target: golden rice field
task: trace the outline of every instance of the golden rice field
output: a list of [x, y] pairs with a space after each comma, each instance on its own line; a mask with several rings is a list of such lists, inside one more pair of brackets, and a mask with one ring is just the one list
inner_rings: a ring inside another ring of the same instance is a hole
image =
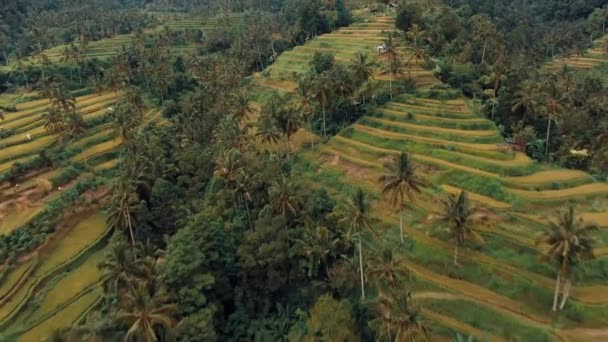
[[[97, 265], [103, 258], [106, 252], [102, 249], [84, 255], [84, 259], [66, 273], [59, 273], [49, 280], [44, 277], [83, 251], [93, 248], [98, 239], [106, 234], [106, 220], [104, 214], [98, 213], [83, 218], [75, 224], [63, 228], [51, 236], [50, 241], [39, 254], [16, 266], [0, 278], [0, 322], [3, 326], [0, 336], [6, 331], [11, 336], [21, 335], [19, 341], [38, 341], [44, 338], [55, 329], [69, 326], [101, 296], [100, 289], [97, 285], [100, 275]], [[75, 152], [71, 158], [72, 162], [86, 165], [86, 171], [65, 185], [50, 189], [45, 195], [28, 197], [28, 193], [38, 191], [42, 185], [62, 173], [63, 167], [50, 169], [19, 181], [18, 185], [0, 185], [0, 234], [7, 234], [25, 225], [45, 209], [46, 205], [76, 185], [78, 181], [98, 172], [115, 168], [118, 162], [114, 156], [107, 158], [105, 154], [115, 152], [122, 143], [109, 122], [89, 128], [82, 136], [65, 142], [67, 148]], [[49, 110], [50, 104], [47, 99], [36, 99], [37, 94], [33, 93], [26, 95], [0, 96], [0, 103], [15, 107], [18, 111], [6, 113], [1, 125], [13, 134], [0, 141], [0, 174], [8, 171], [15, 162], [26, 162], [37, 155], [44, 148], [51, 148], [59, 143], [56, 136], [48, 133], [44, 128], [43, 115]], [[119, 93], [81, 95], [76, 98], [76, 107], [86, 120], [103, 116], [120, 97]], [[162, 122], [159, 110], [149, 110], [146, 115], [146, 122]], [[93, 157], [97, 162], [90, 164]], [[32, 306], [35, 301], [40, 306]], [[44, 278], [43, 285], [38, 284]]]

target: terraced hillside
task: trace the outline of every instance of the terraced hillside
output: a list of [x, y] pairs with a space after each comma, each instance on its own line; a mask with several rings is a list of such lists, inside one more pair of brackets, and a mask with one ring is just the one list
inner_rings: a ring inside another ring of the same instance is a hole
[[[278, 60], [263, 73], [255, 74], [254, 81], [257, 87], [256, 91], [261, 92], [271, 90], [276, 90], [284, 92], [294, 92], [297, 86], [295, 76], [310, 69], [309, 64], [315, 52], [328, 52], [333, 54], [337, 63], [349, 63], [358, 52], [364, 52], [375, 57], [380, 64], [382, 58], [375, 49], [387, 38], [389, 33], [395, 30], [395, 18], [391, 16], [376, 16], [368, 14], [359, 13], [355, 17], [355, 23], [347, 27], [342, 28], [331, 33], [319, 36], [302, 45], [282, 54]], [[411, 50], [402, 44], [396, 48], [400, 54], [400, 58], [404, 63], [410, 61], [406, 72], [396, 76], [397, 78], [412, 77], [421, 85], [429, 84], [435, 81], [431, 72], [420, 67], [411, 57]], [[378, 71], [374, 78], [381, 80], [389, 80], [389, 74]]]
[[[534, 162], [524, 154], [510, 149], [493, 123], [474, 111], [465, 99], [427, 90], [429, 72], [420, 72], [416, 78], [419, 86], [416, 94], [401, 94], [315, 150], [301, 153], [296, 166], [314, 186], [329, 189], [339, 198], [347, 198], [360, 186], [375, 198], [374, 214], [379, 218], [380, 237], [366, 236], [366, 250], [377, 254], [387, 243], [400, 249], [415, 277], [413, 284], [415, 297], [422, 305], [422, 315], [437, 336], [452, 336], [455, 331], [476, 335], [487, 335], [493, 340], [546, 341], [602, 341], [608, 338], [608, 304], [605, 268], [608, 263], [608, 230], [597, 231], [597, 259], [586, 264], [577, 271], [572, 299], [559, 317], [550, 314], [554, 284], [555, 271], [552, 265], [539, 263], [540, 247], [535, 244], [536, 236], [563, 205], [574, 202], [582, 217], [608, 228], [608, 184], [595, 181], [591, 176], [583, 172], [563, 169]], [[359, 49], [373, 49], [391, 27], [391, 17], [377, 17], [320, 37], [281, 56], [266, 76], [258, 75], [254, 80], [263, 92], [271, 89], [291, 93], [295, 88], [293, 73], [303, 73], [315, 51], [335, 52], [338, 62], [346, 62]], [[384, 171], [383, 164], [391, 156], [402, 151], [410, 153], [420, 166], [426, 185], [414, 206], [408, 209], [405, 228], [408, 239], [405, 247], [399, 246], [399, 217], [380, 193], [379, 177]], [[471, 243], [462, 254], [462, 267], [454, 267], [452, 261], [452, 244], [443, 224], [437, 219], [441, 211], [439, 200], [465, 189], [478, 207], [479, 222], [476, 227], [486, 242], [480, 245]]]
[[555, 59], [550, 65], [553, 68], [560, 68], [564, 66], [570, 67], [570, 68], [587, 70], [598, 66], [601, 64], [608, 63], [608, 35], [595, 40], [591, 48], [579, 55], [571, 55], [564, 57]]
[[[188, 16], [184, 15], [176, 14], [154, 13], [161, 24], [153, 28], [145, 30], [146, 33], [150, 33], [159, 32], [168, 29], [172, 31], [183, 30], [200, 30], [207, 33], [218, 27], [225, 25], [225, 22], [236, 23], [243, 19], [243, 14], [239, 13], [231, 13], [221, 17], [213, 17], [209, 18]], [[122, 49], [129, 46], [135, 40], [135, 34], [118, 35], [114, 37], [90, 42], [81, 54], [83, 58], [90, 59], [94, 58], [103, 59], [116, 55]], [[61, 61], [65, 56], [64, 50], [70, 46], [64, 45], [60, 45], [52, 48], [48, 49], [43, 52], [52, 62]], [[173, 46], [172, 49], [180, 53], [187, 54], [200, 48], [201, 44], [188, 44]], [[34, 58], [30, 58], [30, 62], [36, 62]]]
[[[39, 341], [48, 336], [54, 329], [69, 326], [81, 317], [101, 296], [98, 284], [101, 274], [96, 266], [105, 254], [104, 248], [110, 233], [102, 209], [107, 190], [103, 183], [88, 188], [82, 184], [94, 182], [117, 165], [117, 150], [122, 143], [105, 115], [120, 98], [120, 93], [90, 94], [76, 97], [76, 109], [82, 114], [88, 128], [80, 137], [60, 143], [57, 136], [45, 131], [43, 115], [50, 109], [50, 102], [45, 99], [35, 99], [36, 94], [28, 94], [31, 100], [14, 104], [18, 100], [28, 98], [2, 94], [1, 100], [16, 108], [15, 112], [5, 113], [4, 120], [0, 121], [4, 138], [0, 139], [0, 209], [0, 235], [23, 235], [32, 226], [45, 225], [44, 221], [59, 215], [62, 219], [58, 229], [46, 233], [44, 240], [34, 245], [40, 247], [13, 262], [0, 267], [0, 340], [12, 339], [20, 335], [19, 341]], [[16, 163], [26, 164], [39, 157], [42, 150], [46, 150], [47, 155], [55, 154], [63, 143], [62, 160], [51, 166], [27, 174], [12, 182], [5, 177]], [[144, 114], [147, 122], [160, 120], [160, 111], [149, 110]], [[29, 238], [36, 240], [38, 236]]]
[[97, 266], [104, 254], [103, 248], [110, 232], [106, 227], [104, 214], [93, 212], [79, 221], [67, 224], [58, 231], [43, 248], [39, 250], [26, 261], [9, 272], [4, 278], [1, 286], [0, 315], [0, 338], [6, 339], [25, 333], [19, 341], [41, 341], [55, 329], [69, 326], [79, 318], [101, 295], [98, 283], [100, 276]]

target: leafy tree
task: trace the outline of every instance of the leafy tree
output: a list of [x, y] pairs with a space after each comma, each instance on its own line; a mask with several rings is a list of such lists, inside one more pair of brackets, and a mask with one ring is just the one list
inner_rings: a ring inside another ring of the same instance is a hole
[[376, 234], [373, 224], [376, 220], [371, 213], [371, 206], [368, 198], [361, 188], [358, 188], [350, 200], [344, 203], [344, 205], [341, 222], [346, 223], [348, 227], [358, 235], [358, 244], [359, 264], [361, 288], [361, 298], [365, 299], [363, 259], [362, 246], [362, 235], [365, 230], [368, 230]]
[[421, 191], [422, 182], [418, 176], [417, 171], [417, 166], [412, 160], [410, 155], [402, 152], [398, 155], [396, 155], [388, 162], [384, 166], [387, 171], [387, 173], [378, 178], [382, 185], [382, 194], [390, 194], [390, 201], [393, 206], [399, 206], [400, 214], [400, 231], [401, 243], [404, 243], [403, 222], [403, 213], [405, 206], [405, 198], [407, 197], [410, 202], [414, 202], [415, 198], [415, 194]]
[[486, 59], [486, 54], [488, 49], [488, 45], [490, 44], [498, 38], [498, 34], [496, 31], [496, 29], [489, 16], [485, 14], [479, 14], [474, 16], [470, 18], [473, 29], [474, 40], [481, 46], [481, 59], [480, 63], [483, 64]]
[[332, 298], [330, 295], [326, 294], [320, 297], [313, 306], [310, 311], [310, 317], [306, 320], [307, 333], [303, 338], [295, 340], [306, 340], [339, 341], [343, 342], [350, 341], [356, 341], [360, 340], [356, 327], [356, 323], [352, 315], [348, 302], [344, 300], [339, 301]]
[[441, 217], [441, 220], [449, 224], [449, 228], [452, 234], [455, 246], [454, 251], [454, 265], [458, 266], [458, 249], [467, 239], [471, 238], [482, 243], [483, 238], [472, 229], [472, 215], [474, 214], [475, 210], [469, 202], [468, 195], [465, 191], [461, 191], [459, 195], [449, 194], [447, 200], [442, 200], [443, 208], [443, 213]]
[[557, 269], [557, 277], [552, 310], [555, 311], [558, 309], [558, 299], [560, 294], [563, 296], [559, 305], [559, 310], [563, 309], [570, 292], [572, 278], [571, 269], [579, 265], [582, 261], [594, 258], [593, 249], [594, 240], [588, 235], [599, 227], [595, 224], [584, 223], [582, 219], [576, 219], [574, 206], [570, 206], [567, 210], [562, 211], [557, 221], [551, 221], [537, 241], [537, 244], [541, 244], [546, 247], [543, 257], [544, 260], [555, 262]]
[[322, 52], [316, 51], [313, 56], [310, 62], [310, 66], [314, 73], [319, 74], [329, 71], [334, 68], [335, 64], [335, 58], [332, 53]]

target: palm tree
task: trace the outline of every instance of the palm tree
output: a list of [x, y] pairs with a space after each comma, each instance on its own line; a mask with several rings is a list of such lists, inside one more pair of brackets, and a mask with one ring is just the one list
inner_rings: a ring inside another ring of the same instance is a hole
[[543, 232], [537, 243], [545, 246], [546, 250], [542, 258], [546, 260], [555, 262], [557, 267], [557, 274], [556, 285], [552, 310], [557, 311], [558, 298], [560, 293], [562, 294], [562, 299], [558, 309], [563, 310], [568, 297], [571, 285], [571, 268], [579, 265], [582, 261], [594, 258], [593, 248], [594, 240], [589, 236], [591, 232], [598, 229], [598, 225], [591, 223], [586, 223], [581, 219], [576, 218], [574, 206], [570, 206], [568, 209], [561, 212], [557, 222], [551, 221]]
[[131, 283], [138, 273], [136, 260], [133, 253], [123, 241], [119, 240], [111, 245], [111, 247], [107, 253], [104, 261], [97, 266], [103, 272], [102, 285], [106, 293], [118, 294], [120, 290], [127, 288]]
[[76, 109], [76, 102], [74, 96], [64, 86], [58, 85], [60, 86], [56, 86], [52, 92], [51, 103], [52, 107], [62, 111], [65, 116]]
[[393, 289], [396, 289], [401, 282], [403, 278], [411, 276], [404, 264], [402, 259], [394, 255], [392, 249], [386, 248], [380, 257], [375, 257], [371, 260], [368, 273], [376, 282], [379, 289], [381, 283], [384, 283]]
[[282, 134], [285, 139], [285, 146], [287, 157], [287, 159], [290, 159], [290, 141], [292, 136], [299, 130], [301, 122], [301, 118], [297, 111], [290, 107], [283, 107], [280, 111], [276, 113], [275, 119], [276, 127], [280, 130]]
[[426, 52], [422, 43], [422, 39], [425, 33], [425, 32], [419, 25], [415, 24], [406, 32], [406, 37], [412, 44], [413, 49], [413, 53], [409, 60], [407, 61], [406, 65], [408, 65], [414, 60], [420, 60], [424, 61], [427, 60], [428, 56], [427, 52]]
[[525, 126], [525, 120], [527, 115], [534, 112], [537, 107], [538, 103], [537, 96], [537, 87], [530, 81], [528, 80], [523, 83], [521, 88], [515, 92], [515, 97], [512, 103], [511, 109], [513, 113], [521, 109], [523, 110], [523, 114], [522, 121]]
[[330, 78], [326, 72], [324, 72], [317, 77], [314, 86], [314, 96], [317, 101], [321, 106], [322, 110], [323, 132], [325, 138], [327, 136], [326, 123], [326, 111], [330, 98], [332, 93], [333, 95], [334, 88]]
[[86, 128], [86, 123], [83, 119], [82, 115], [75, 111], [73, 111], [67, 115], [66, 119], [66, 134], [69, 136], [77, 136], [85, 132]]
[[315, 225], [307, 225], [303, 237], [299, 242], [302, 246], [305, 256], [308, 260], [308, 276], [312, 278], [316, 275], [319, 266], [323, 266], [326, 274], [328, 278], [332, 278], [328, 269], [329, 259], [334, 256], [336, 251], [342, 243], [335, 233], [328, 229], [327, 227]]
[[253, 110], [250, 104], [249, 99], [245, 91], [238, 91], [233, 97], [233, 105], [235, 113], [237, 117], [241, 121], [248, 119]]
[[64, 129], [66, 124], [64, 116], [62, 112], [52, 107], [48, 112], [44, 113], [42, 117], [44, 124], [45, 131], [55, 134], [61, 134]]
[[[351, 73], [353, 78], [357, 85], [361, 85], [366, 82], [367, 82], [369, 78], [373, 76], [375, 64], [369, 57], [366, 53], [359, 51], [351, 61], [350, 65], [348, 67]], [[365, 94], [366, 93], [362, 92], [362, 102], [365, 103]]]
[[[302, 115], [303, 118], [308, 121], [309, 130], [312, 134], [313, 131], [312, 126], [312, 121], [314, 112], [312, 103], [314, 95], [312, 89], [313, 84], [311, 78], [306, 76], [298, 77], [298, 86], [297, 90], [298, 98], [298, 109]], [[314, 139], [311, 139], [311, 148], [314, 148]]]
[[368, 230], [377, 235], [373, 225], [375, 219], [371, 214], [371, 206], [367, 196], [360, 187], [357, 190], [350, 200], [345, 203], [344, 213], [341, 221], [347, 224], [350, 229], [358, 234], [358, 243], [359, 263], [361, 287], [361, 295], [362, 299], [365, 299], [365, 291], [362, 246], [362, 235], [364, 230]]
[[295, 215], [301, 206], [301, 200], [298, 194], [298, 185], [283, 175], [277, 179], [274, 180], [269, 187], [268, 192], [270, 199], [270, 208], [276, 213], [286, 217], [291, 213], [291, 214]]
[[382, 194], [390, 193], [390, 201], [393, 206], [399, 206], [400, 214], [400, 233], [401, 243], [404, 243], [403, 222], [403, 214], [405, 206], [405, 198], [407, 197], [411, 203], [415, 201], [415, 193], [420, 193], [420, 188], [422, 183], [417, 174], [418, 167], [413, 161], [409, 154], [401, 152], [399, 155], [395, 155], [391, 160], [387, 162], [384, 166], [388, 173], [381, 176], [379, 180], [382, 184]]
[[389, 96], [392, 101], [392, 88], [393, 72], [397, 70], [398, 60], [399, 56], [397, 50], [397, 45], [393, 39], [392, 33], [389, 33], [388, 38], [384, 40], [384, 52], [382, 53], [388, 65], [389, 73]]
[[467, 192], [461, 191], [459, 195], [450, 194], [447, 200], [442, 200], [444, 211], [441, 219], [449, 224], [449, 228], [451, 231], [455, 246], [454, 253], [454, 265], [458, 266], [458, 248], [470, 237], [478, 241], [482, 242], [483, 238], [473, 230], [471, 226], [472, 216], [476, 210], [469, 203]]
[[124, 306], [118, 314], [116, 320], [121, 323], [127, 324], [129, 328], [125, 336], [125, 341], [136, 341], [153, 342], [158, 341], [158, 335], [163, 332], [170, 332], [176, 323], [174, 318], [178, 310], [178, 305], [169, 303], [171, 299], [163, 288], [151, 290], [146, 284], [141, 283], [136, 286], [132, 287], [128, 294], [123, 298]]
[[564, 108], [563, 103], [564, 98], [561, 94], [556, 81], [552, 77], [547, 84], [547, 91], [544, 102], [544, 113], [547, 118], [548, 122], [546, 140], [545, 156], [549, 155], [548, 154], [549, 148], [550, 134], [552, 122], [556, 122], [557, 123], [559, 115], [560, 115], [564, 112]]
[[372, 307], [378, 317], [370, 323], [378, 328], [381, 336], [386, 336], [389, 341], [407, 342], [424, 341], [429, 341], [429, 335], [428, 331], [421, 321], [418, 311], [412, 305], [411, 295], [409, 291], [393, 291], [389, 294], [380, 291], [378, 297], [372, 305]]
[[108, 223], [110, 227], [128, 232], [133, 247], [135, 244], [134, 228], [136, 223], [136, 220], [134, 211], [139, 202], [134, 183], [130, 179], [126, 179], [123, 177], [118, 177], [115, 181], [111, 191], [110, 202], [108, 208]]
[[269, 144], [277, 144], [280, 138], [281, 133], [276, 126], [274, 118], [268, 115], [264, 115], [258, 120], [256, 130], [257, 128], [256, 136], [262, 140], [262, 142]]

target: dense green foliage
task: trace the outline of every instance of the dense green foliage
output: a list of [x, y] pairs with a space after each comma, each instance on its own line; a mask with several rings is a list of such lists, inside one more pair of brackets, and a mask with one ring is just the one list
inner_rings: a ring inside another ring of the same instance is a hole
[[[51, 101], [42, 117], [45, 134], [56, 134], [56, 143], [0, 175], [0, 185], [15, 185], [32, 175], [62, 166], [49, 181], [54, 188], [71, 183], [85, 172], [93, 173], [58, 196], [27, 224], [0, 238], [0, 259], [11, 263], [38, 247], [55, 231], [68, 209], [97, 206], [96, 188], [114, 234], [100, 268], [103, 297], [73, 329], [57, 331], [57, 339], [116, 341], [426, 341], [430, 336], [425, 314], [410, 290], [427, 289], [426, 307], [450, 316], [437, 319], [435, 330], [452, 331], [439, 325], [463, 315], [458, 321], [513, 339], [547, 340], [553, 337], [536, 311], [551, 298], [544, 281], [555, 270], [535, 263], [538, 250], [496, 233], [495, 227], [477, 227], [478, 220], [493, 220], [494, 212], [477, 210], [472, 197], [483, 195], [510, 203], [514, 197], [502, 176], [526, 176], [543, 167], [533, 163], [512, 167], [509, 154], [492, 149], [470, 156], [451, 146], [386, 138], [377, 150], [352, 149], [383, 175], [373, 180], [361, 171], [359, 184], [348, 184], [336, 161], [322, 168], [305, 153], [296, 153], [291, 140], [304, 127], [320, 137], [356, 138], [364, 145], [383, 138], [369, 133], [375, 128], [398, 134], [463, 143], [502, 144], [493, 122], [466, 118], [456, 110], [436, 116], [407, 112], [408, 124], [394, 126], [372, 115], [391, 99], [405, 106], [417, 87], [415, 77], [397, 77], [403, 67], [397, 57], [400, 44], [407, 43], [418, 67], [432, 70], [449, 85], [430, 85], [425, 100], [445, 106], [462, 93], [482, 102], [481, 110], [499, 124], [503, 132], [537, 159], [558, 161], [568, 166], [607, 173], [608, 161], [606, 81], [599, 76], [571, 71], [545, 72], [541, 65], [556, 54], [588, 47], [590, 39], [604, 33], [600, 0], [564, 5], [564, 1], [453, 0], [446, 7], [403, 0], [398, 6], [396, 26], [406, 34], [386, 33], [384, 66], [362, 51], [346, 62], [327, 52], [315, 52], [304, 72], [292, 77], [297, 83], [293, 93], [272, 91], [259, 95], [252, 87], [250, 74], [265, 70], [285, 50], [353, 21], [347, 2], [314, 0], [210, 1], [161, 0], [144, 2], [152, 10], [203, 13], [221, 23], [211, 30], [177, 29], [142, 30], [154, 24], [140, 1], [91, 2], [81, 7], [78, 1], [13, 1], [2, 6], [15, 17], [1, 17], [0, 34], [7, 59], [68, 42], [62, 61], [41, 60], [25, 65], [20, 61], [0, 75], [1, 87], [11, 91], [24, 87]], [[594, 310], [600, 312], [592, 323], [604, 324], [606, 308], [577, 300], [565, 309], [572, 281], [586, 272], [591, 280], [605, 280], [604, 259], [593, 260], [589, 268], [579, 267], [583, 260], [592, 259], [594, 242], [586, 235], [597, 227], [577, 224], [573, 208], [551, 224], [539, 244], [553, 249], [545, 258], [558, 264], [556, 298], [561, 294], [563, 316], [550, 318], [568, 328]], [[89, 120], [79, 113], [73, 90], [82, 87], [121, 94], [105, 116]], [[114, 137], [122, 144], [120, 150], [92, 158], [119, 159], [116, 169], [105, 172], [71, 158], [84, 150]], [[131, 32], [134, 40], [105, 60], [89, 59], [84, 52], [88, 41]], [[482, 288], [488, 302], [443, 290], [442, 280], [470, 285], [469, 292]], [[68, 147], [88, 131], [102, 125], [110, 131], [73, 148]], [[464, 166], [446, 171], [419, 162], [421, 156]], [[461, 188], [457, 195], [439, 196], [428, 180]], [[593, 155], [588, 160], [567, 158], [571, 149], [589, 148]], [[530, 312], [513, 310], [511, 304], [533, 296]], [[399, 212], [399, 235], [389, 230], [392, 219], [388, 204]], [[417, 196], [433, 199], [437, 212], [416, 205]], [[487, 129], [488, 135], [460, 135], [457, 129]], [[424, 120], [437, 121], [442, 130], [423, 130]], [[382, 65], [391, 80], [372, 79]], [[413, 278], [428, 271], [435, 286]], [[357, 120], [371, 131], [346, 128]], [[156, 118], [146, 116], [152, 107], [163, 113]], [[480, 173], [462, 172], [468, 162]], [[386, 150], [409, 151], [387, 158]], [[250, 100], [254, 95], [264, 99], [254, 108]], [[508, 224], [496, 213], [495, 225]], [[239, 21], [231, 21], [231, 11], [238, 12]], [[479, 254], [484, 262], [472, 263]], [[352, 173], [360, 171], [353, 162]]]

